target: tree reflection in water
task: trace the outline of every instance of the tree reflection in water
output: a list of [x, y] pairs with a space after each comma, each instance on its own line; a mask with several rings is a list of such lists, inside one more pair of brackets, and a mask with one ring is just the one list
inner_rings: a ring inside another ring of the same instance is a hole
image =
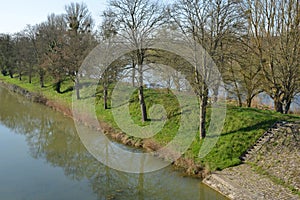
[[44, 106], [30, 102], [18, 95], [9, 93], [7, 90], [0, 87], [0, 124], [2, 124], [19, 134], [25, 135], [27, 143], [29, 147], [31, 156], [36, 159], [42, 159], [47, 161], [51, 166], [63, 168], [65, 175], [74, 181], [79, 180], [88, 179], [92, 189], [97, 195], [99, 199], [146, 199], [209, 199], [213, 198], [222, 199], [219, 195], [212, 191], [206, 189], [204, 193], [199, 180], [179, 177], [178, 173], [169, 168], [164, 169], [156, 172], [144, 174], [133, 174], [117, 171], [103, 165], [98, 161], [86, 150], [77, 134], [73, 121], [69, 118]]

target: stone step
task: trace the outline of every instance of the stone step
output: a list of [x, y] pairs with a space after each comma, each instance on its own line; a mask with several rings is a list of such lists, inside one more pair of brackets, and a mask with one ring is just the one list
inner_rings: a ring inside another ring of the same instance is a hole
[[243, 162], [247, 161], [248, 159], [249, 161], [250, 155], [248, 153], [247, 156], [242, 157], [239, 159]]
[[255, 146], [250, 150], [255, 151], [256, 151], [260, 149], [261, 149], [262, 145], [259, 145]]
[[251, 147], [240, 157], [241, 161], [245, 161], [255, 153], [259, 151], [265, 143], [270, 141], [273, 137], [274, 139], [274, 132], [276, 132], [280, 130], [281, 128], [285, 123], [286, 122], [277, 122], [262, 135], [252, 147]]
[[263, 137], [265, 138], [260, 138], [262, 139], [258, 140], [257, 144], [261, 144], [267, 141], [268, 139], [268, 137]]

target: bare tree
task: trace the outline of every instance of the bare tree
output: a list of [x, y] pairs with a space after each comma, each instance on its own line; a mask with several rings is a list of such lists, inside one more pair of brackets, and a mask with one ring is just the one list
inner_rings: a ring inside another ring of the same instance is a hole
[[[103, 16], [104, 18], [102, 24], [100, 28], [100, 37], [108, 47], [109, 49], [112, 42], [112, 39], [117, 35], [116, 19], [112, 10], [106, 10], [108, 11], [104, 11]], [[104, 109], [108, 109], [108, 88], [113, 79], [114, 81], [115, 79], [114, 73], [112, 70], [115, 68], [106, 68], [109, 70], [105, 70], [102, 74], [101, 80], [103, 88], [103, 99]], [[105, 63], [108, 65], [111, 63]]]
[[243, 105], [243, 100], [244, 96], [242, 86], [242, 79], [240, 65], [239, 67], [238, 63], [233, 60], [230, 60], [230, 61], [226, 68], [225, 72], [223, 72], [224, 81], [226, 84], [225, 88], [230, 95], [232, 94], [233, 98], [237, 98], [237, 105], [240, 107], [244, 106]]
[[[231, 45], [232, 47], [228, 52], [229, 63], [225, 63], [225, 71], [223, 71], [223, 76], [228, 86], [233, 88], [234, 97], [235, 95], [238, 100], [238, 104], [241, 108], [242, 104], [245, 99], [247, 107], [251, 107], [252, 101], [254, 97], [263, 91], [263, 81], [262, 69], [256, 56], [252, 49], [253, 38], [249, 37], [249, 33], [242, 35], [234, 40]], [[228, 91], [232, 91], [230, 88]]]
[[67, 66], [68, 74], [73, 81], [75, 85], [76, 95], [77, 99], [80, 99], [80, 94], [79, 90], [80, 86], [78, 74], [78, 71], [84, 59], [88, 54], [92, 48], [97, 44], [92, 41], [91, 28], [92, 30], [93, 21], [90, 13], [85, 3], [78, 4], [80, 3], [72, 3], [69, 5], [65, 6], [66, 13], [64, 16], [65, 21], [68, 27], [68, 39], [65, 43], [65, 47], [66, 61], [69, 66]]
[[32, 27], [26, 31], [28, 31], [28, 33], [29, 37], [36, 38], [35, 45], [35, 53], [37, 61], [37, 68], [36, 70], [39, 77], [40, 86], [42, 89], [45, 85], [45, 78], [48, 67], [50, 63], [49, 58], [50, 45], [52, 40], [51, 37], [51, 28], [47, 21], [42, 23], [38, 24], [34, 27]]
[[109, 7], [112, 11], [117, 20], [119, 32], [119, 35], [123, 37], [124, 43], [127, 43], [131, 48], [135, 49], [133, 56], [135, 62], [137, 66], [138, 78], [138, 83], [139, 99], [143, 121], [147, 121], [147, 111], [144, 97], [143, 80], [143, 67], [146, 54], [146, 48], [151, 44], [151, 39], [162, 22], [163, 17], [164, 17], [162, 8], [158, 2], [152, 2], [149, 0], [111, 0], [109, 3]]
[[260, 63], [263, 72], [265, 84], [264, 85], [264, 89], [274, 101], [274, 107], [277, 112], [286, 113], [289, 111], [290, 105], [293, 98], [298, 91], [299, 85], [299, 74], [300, 30], [300, 16], [299, 1], [295, 0], [280, 1], [270, 0], [258, 0], [254, 1], [246, 0], [243, 5], [244, 11], [248, 18], [249, 27], [251, 36], [255, 42], [252, 47]]
[[29, 66], [29, 61], [30, 63], [32, 58], [30, 50], [31, 51], [32, 50], [31, 48], [29, 39], [21, 32], [14, 34], [14, 51], [15, 57], [14, 61], [16, 68], [16, 72], [18, 73], [18, 77], [21, 82], [23, 76], [30, 67]]
[[280, 43], [279, 43], [275, 53], [275, 63], [280, 69], [280, 73], [284, 74], [281, 79], [283, 87], [284, 94], [281, 100], [283, 107], [283, 112], [288, 113], [292, 101], [294, 97], [299, 91], [300, 81], [300, 76], [299, 78], [300, 71], [299, 67], [300, 63], [300, 3], [298, 0], [280, 1], [279, 8], [280, 10], [278, 15], [277, 22], [279, 25]]
[[[28, 82], [31, 83], [32, 81], [33, 74], [36, 69], [34, 69], [34, 66], [37, 66], [41, 63], [39, 63], [40, 57], [41, 55], [39, 54], [40, 48], [39, 50], [37, 42], [38, 43], [37, 39], [38, 35], [38, 25], [33, 26], [31, 25], [27, 25], [25, 29], [23, 30], [23, 34], [27, 39], [28, 37], [28, 43], [26, 46], [28, 52], [29, 50], [30, 54], [26, 56], [28, 65], [27, 76], [28, 74]], [[38, 68], [40, 67], [36, 67]]]
[[[174, 5], [171, 14], [173, 19], [184, 34], [188, 37], [192, 37], [194, 41], [203, 47], [212, 58], [221, 71], [225, 61], [224, 53], [226, 46], [226, 44], [230, 39], [240, 29], [239, 13], [237, 13], [237, 5], [236, 1], [225, 1], [215, 0], [209, 1], [187, 0], [177, 0]], [[200, 138], [204, 138], [206, 135], [205, 123], [206, 117], [206, 110], [208, 103], [208, 98], [209, 90], [207, 80], [211, 79], [210, 74], [211, 76], [210, 68], [206, 67], [200, 72], [196, 65], [194, 68], [194, 84], [196, 89], [196, 93], [199, 97], [200, 105]], [[214, 79], [216, 88], [214, 88], [214, 96], [217, 96], [218, 90], [218, 82], [220, 77], [215, 77]]]

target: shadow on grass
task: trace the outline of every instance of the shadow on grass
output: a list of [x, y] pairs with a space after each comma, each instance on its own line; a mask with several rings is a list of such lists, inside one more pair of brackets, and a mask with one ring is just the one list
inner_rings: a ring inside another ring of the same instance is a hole
[[279, 120], [273, 119], [271, 120], [266, 120], [255, 124], [247, 127], [245, 127], [235, 130], [225, 133], [221, 134], [221, 136], [224, 136], [236, 133], [237, 132], [247, 132], [259, 129], [263, 129], [268, 130], [266, 129], [271, 128], [272, 125], [277, 121]]
[[69, 87], [60, 93], [63, 94], [70, 92], [74, 90], [74, 88], [75, 87], [71, 86]]

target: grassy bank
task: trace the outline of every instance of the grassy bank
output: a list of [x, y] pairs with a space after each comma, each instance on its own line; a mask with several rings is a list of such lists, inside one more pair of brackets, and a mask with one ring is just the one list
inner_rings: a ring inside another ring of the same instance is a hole
[[[300, 118], [292, 115], [283, 115], [272, 111], [249, 108], [241, 108], [228, 105], [227, 114], [224, 127], [217, 143], [210, 153], [203, 159], [198, 158], [198, 154], [201, 144], [197, 133], [195, 133], [195, 140], [184, 155], [186, 158], [194, 160], [198, 164], [211, 170], [217, 170], [222, 169], [239, 164], [241, 162], [239, 158], [249, 147], [253, 145], [258, 138], [273, 124], [277, 121], [289, 121], [300, 120]], [[179, 127], [180, 115], [177, 114], [180, 112], [177, 100], [174, 95], [166, 90], [160, 90], [146, 89], [145, 92], [146, 101], [148, 108], [154, 104], [162, 104], [165, 108], [168, 119], [161, 131], [153, 137], [154, 141], [162, 145], [164, 145], [170, 141], [175, 135]], [[38, 80], [34, 80], [30, 85], [26, 79], [20, 81], [16, 78], [12, 79], [7, 77], [0, 76], [0, 79], [8, 83], [17, 85], [28, 90], [29, 91], [39, 93], [45, 96], [47, 99], [54, 100], [65, 106], [70, 108], [72, 103], [72, 93], [69, 89], [72, 85], [71, 81], [63, 83], [62, 88], [63, 93], [59, 94], [54, 91], [50, 81], [47, 83], [45, 88], [40, 88], [39, 85]], [[104, 110], [101, 95], [101, 88], [99, 88], [99, 93], [97, 97], [98, 101], [97, 102], [96, 112], [99, 120], [104, 121], [117, 130], [119, 130], [110, 109]], [[130, 99], [130, 113], [134, 122], [143, 126], [147, 125], [151, 122], [141, 123], [140, 112], [137, 93], [134, 93]], [[207, 112], [210, 113], [210, 107]]]

